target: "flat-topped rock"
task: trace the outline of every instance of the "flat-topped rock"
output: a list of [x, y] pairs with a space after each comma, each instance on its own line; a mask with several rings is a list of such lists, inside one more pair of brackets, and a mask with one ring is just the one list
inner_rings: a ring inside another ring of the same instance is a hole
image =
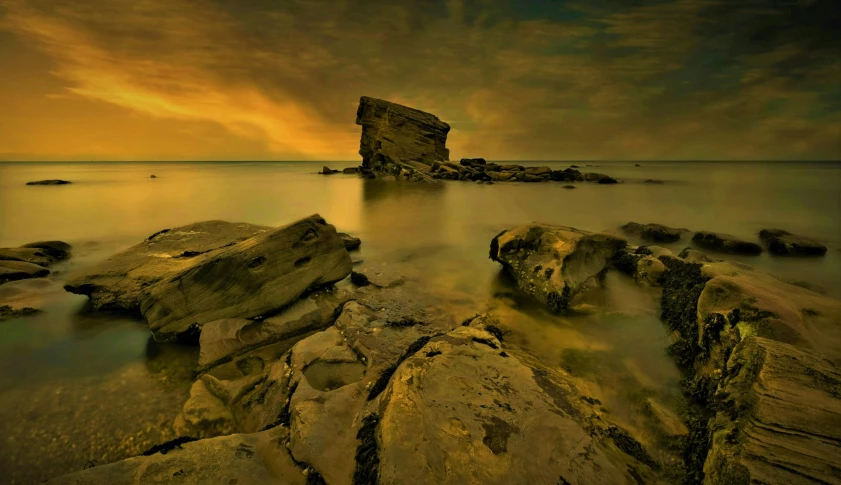
[[685, 229], [673, 228], [664, 225], [651, 223], [652, 224], [642, 224], [634, 222], [630, 222], [620, 227], [627, 234], [636, 236], [646, 241], [666, 243], [675, 242], [680, 240], [682, 234], [689, 231]]
[[450, 126], [435, 115], [384, 100], [363, 96], [360, 101], [355, 124], [363, 126], [359, 153], [363, 158], [362, 167], [373, 172], [400, 173], [401, 162], [411, 161], [429, 165], [436, 161], [445, 161], [449, 159], [449, 151], [445, 146]]
[[756, 243], [739, 239], [734, 236], [727, 234], [703, 231], [699, 231], [692, 237], [692, 242], [698, 246], [704, 249], [725, 253], [745, 255], [757, 255], [761, 253], [762, 249], [760, 245]]
[[780, 255], [803, 256], [819, 256], [824, 255], [827, 251], [826, 246], [812, 239], [795, 235], [780, 229], [764, 229], [760, 231], [759, 236], [768, 246], [769, 252]]
[[31, 181], [26, 183], [26, 185], [62, 185], [69, 184], [72, 182], [58, 179], [47, 179], [49, 180]]
[[336, 282], [348, 276], [351, 270], [351, 259], [335, 229], [317, 214], [279, 228], [261, 233], [221, 250], [210, 258], [205, 258], [143, 290], [141, 300], [141, 311], [155, 335], [178, 335], [210, 321], [233, 317], [248, 318], [260, 316], [281, 309], [294, 301], [307, 290]]
[[221, 250], [258, 234], [271, 230], [270, 227], [214, 220], [158, 231], [140, 243], [94, 266], [71, 274], [65, 288], [68, 292], [89, 296], [91, 308], [97, 310], [140, 311], [142, 293], [146, 288], [202, 261], [212, 258]]
[[502, 264], [505, 269], [516, 281], [520, 288], [546, 305], [554, 312], [562, 313], [567, 310], [576, 294], [597, 283], [598, 277], [617, 251], [626, 246], [626, 240], [608, 234], [592, 233], [569, 227], [534, 223], [520, 226], [502, 232], [491, 241], [490, 258]]

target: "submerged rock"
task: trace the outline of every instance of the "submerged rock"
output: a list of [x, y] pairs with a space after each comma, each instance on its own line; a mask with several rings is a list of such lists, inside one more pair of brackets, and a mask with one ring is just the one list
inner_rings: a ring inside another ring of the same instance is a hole
[[775, 254], [797, 256], [819, 256], [824, 255], [827, 251], [827, 247], [812, 239], [794, 235], [784, 230], [776, 229], [764, 229], [760, 231], [759, 236], [768, 246], [770, 252]]
[[73, 246], [61, 241], [41, 241], [39, 242], [26, 244], [17, 248], [0, 248], [0, 261], [17, 261], [30, 263], [42, 266], [49, 266], [70, 257], [70, 252]]
[[534, 223], [521, 226], [502, 232], [491, 241], [490, 258], [502, 264], [506, 271], [514, 278], [521, 289], [536, 298], [554, 312], [562, 313], [567, 310], [576, 294], [595, 284], [616, 252], [626, 246], [626, 240], [608, 234], [592, 233], [564, 226], [555, 226]]
[[50, 270], [38, 265], [21, 261], [10, 261], [0, 260], [0, 284], [12, 281], [31, 278], [43, 277], [50, 274]]
[[734, 236], [727, 234], [701, 231], [694, 234], [692, 241], [701, 248], [726, 253], [746, 255], [757, 255], [761, 253], [762, 249], [760, 245], [753, 242], [741, 240]]
[[361, 246], [361, 239], [352, 236], [346, 233], [338, 233], [339, 237], [343, 242], [346, 249], [349, 250], [355, 249]]
[[0, 305], [0, 322], [12, 319], [36, 315], [42, 312], [42, 310], [34, 308], [28, 307], [16, 308], [9, 305]]
[[351, 259], [334, 228], [316, 214], [277, 229], [259, 234], [222, 250], [211, 258], [204, 259], [144, 290], [141, 302], [141, 311], [153, 332], [160, 337], [180, 334], [214, 320], [233, 317], [248, 318], [263, 315], [280, 309], [291, 303], [307, 290], [339, 281], [351, 273]]
[[678, 241], [683, 233], [689, 230], [673, 228], [659, 224], [641, 224], [634, 222], [630, 222], [620, 227], [627, 234], [633, 235], [645, 240], [653, 242], [663, 242], [668, 243]]
[[48, 179], [50, 180], [31, 181], [26, 183], [26, 185], [62, 185], [69, 184], [72, 182], [58, 179]]
[[399, 163], [413, 161], [424, 165], [449, 160], [449, 151], [445, 146], [450, 126], [432, 114], [380, 99], [361, 96], [355, 124], [363, 126], [359, 154], [363, 157], [362, 168], [372, 171], [390, 173], [402, 167]]

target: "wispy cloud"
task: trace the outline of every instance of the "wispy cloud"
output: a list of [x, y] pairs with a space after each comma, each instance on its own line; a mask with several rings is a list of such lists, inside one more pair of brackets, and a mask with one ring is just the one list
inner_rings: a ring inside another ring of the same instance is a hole
[[359, 133], [352, 106], [361, 94], [382, 97], [430, 111], [454, 123], [449, 142], [453, 156], [482, 156], [493, 158], [839, 158], [841, 96], [830, 80], [839, 72], [837, 39], [826, 31], [830, 0], [788, 1], [786, 17], [774, 9], [753, 9], [718, 0], [676, 0], [653, 3], [595, 1], [557, 5], [538, 18], [521, 3], [472, 0], [389, 2], [382, 0], [309, 0], [236, 2], [227, 0], [0, 0], [4, 13], [0, 26], [49, 55], [68, 95], [112, 105], [149, 118], [194, 123], [212, 123], [253, 144], [269, 158], [355, 159]]

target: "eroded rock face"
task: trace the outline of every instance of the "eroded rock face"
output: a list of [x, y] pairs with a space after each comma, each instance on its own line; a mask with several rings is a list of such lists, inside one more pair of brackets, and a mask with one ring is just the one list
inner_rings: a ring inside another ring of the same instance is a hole
[[242, 223], [234, 223], [215, 220], [196, 223], [171, 229], [165, 229], [152, 235], [144, 241], [122, 252], [95, 266], [84, 269], [72, 275], [65, 287], [68, 292], [89, 296], [91, 308], [97, 310], [139, 311], [144, 289], [202, 261], [212, 258], [224, 248], [245, 240], [257, 234], [272, 230], [268, 227]]
[[357, 113], [356, 124], [362, 126], [362, 134], [359, 153], [363, 158], [362, 168], [373, 171], [389, 173], [398, 172], [402, 162], [418, 162], [425, 165], [449, 160], [449, 151], [445, 146], [450, 126], [432, 114], [380, 99], [362, 96]]
[[563, 313], [569, 308], [576, 294], [595, 284], [616, 252], [626, 246], [626, 240], [608, 234], [592, 233], [564, 226], [554, 226], [535, 223], [516, 227], [497, 235], [491, 243], [490, 256], [494, 261], [500, 262], [509, 274], [516, 280], [519, 287], [545, 304], [554, 312]]
[[790, 484], [835, 483], [841, 481], [841, 394], [841, 362], [825, 355], [797, 348], [791, 345], [758, 337], [748, 337], [737, 345], [728, 361], [725, 374], [714, 397], [718, 411], [712, 425], [711, 448], [704, 466], [707, 484], [769, 483]]
[[651, 480], [651, 471], [598, 433], [585, 431], [575, 419], [580, 411], [574, 406], [576, 392], [566, 383], [549, 374], [535, 371], [501, 349], [500, 341], [486, 330], [470, 325], [433, 339], [400, 366], [391, 381], [382, 414], [366, 416], [367, 423], [376, 423], [365, 437], [378, 456], [377, 470], [366, 470], [369, 475], [379, 476], [380, 483], [433, 483], [452, 484], [475, 483], [501, 484], [566, 483], [637, 483], [641, 480]]
[[182, 334], [193, 326], [224, 318], [251, 318], [278, 310], [298, 299], [306, 290], [336, 282], [348, 276], [351, 270], [351, 259], [334, 228], [317, 214], [274, 230], [262, 233], [220, 251], [211, 258], [205, 259], [154, 285], [144, 292], [141, 303], [141, 311], [154, 333], [164, 336]]
[[239, 434], [184, 443], [165, 453], [155, 453], [150, 456], [141, 456], [106, 465], [97, 466], [48, 481], [52, 485], [123, 485], [137, 485], [154, 483], [227, 484], [273, 484], [304, 485], [308, 480], [302, 469], [293, 462], [284, 446], [286, 431], [280, 427], [265, 432], [249, 434]]
[[763, 229], [759, 234], [760, 237], [768, 246], [769, 251], [775, 254], [794, 256], [820, 256], [825, 254], [827, 250], [826, 246], [812, 239], [795, 235], [784, 230], [776, 229]]
[[838, 439], [818, 430], [820, 423], [837, 423], [841, 409], [841, 396], [838, 392], [838, 361], [841, 356], [841, 302], [801, 287], [790, 284], [737, 263], [697, 263], [676, 258], [661, 258], [667, 268], [662, 299], [663, 319], [678, 336], [669, 350], [688, 371], [687, 390], [696, 400], [719, 412], [715, 420], [698, 419], [691, 433], [693, 445], [688, 455], [696, 461], [688, 465], [698, 479], [706, 473], [706, 483], [832, 483], [838, 480], [837, 470], [841, 469]]

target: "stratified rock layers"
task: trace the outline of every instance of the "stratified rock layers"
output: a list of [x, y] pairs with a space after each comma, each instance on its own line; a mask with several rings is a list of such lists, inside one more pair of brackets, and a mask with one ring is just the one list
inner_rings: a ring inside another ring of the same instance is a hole
[[356, 124], [363, 127], [359, 153], [363, 158], [362, 168], [378, 172], [390, 172], [397, 169], [401, 163], [414, 162], [430, 165], [434, 162], [447, 161], [449, 157], [449, 151], [445, 146], [450, 126], [432, 114], [380, 99], [362, 96], [357, 113]]

